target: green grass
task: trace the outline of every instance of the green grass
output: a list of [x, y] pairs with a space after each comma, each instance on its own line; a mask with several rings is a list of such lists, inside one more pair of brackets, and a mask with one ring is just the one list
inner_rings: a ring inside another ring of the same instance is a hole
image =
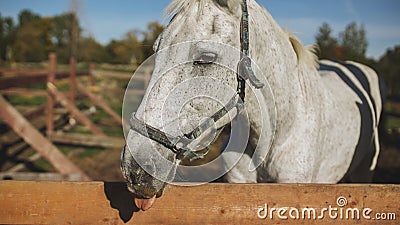
[[47, 97], [43, 96], [37, 96], [33, 97], [16, 95], [11, 95], [7, 97], [8, 100], [11, 104], [16, 105], [34, 106], [41, 105], [47, 102]]
[[37, 167], [41, 170], [46, 171], [54, 171], [54, 170], [53, 166], [46, 160], [42, 159], [34, 163], [36, 167]]
[[76, 107], [80, 110], [86, 110], [90, 108], [92, 104], [91, 104], [90, 100], [86, 99], [82, 100], [78, 102], [76, 102]]
[[108, 118], [109, 116], [106, 112], [99, 107], [96, 107], [96, 113], [93, 114], [88, 117], [92, 120], [92, 121], [96, 123], [103, 119]]
[[90, 63], [84, 62], [78, 62], [77, 65], [77, 69], [80, 70], [84, 70], [86, 71], [90, 69]]
[[77, 157], [82, 159], [83, 158], [90, 157], [95, 155], [104, 150], [100, 148], [88, 147], [82, 147], [66, 145], [59, 145], [58, 148], [66, 155], [70, 154], [70, 153], [78, 150], [81, 149], [80, 153], [77, 156]]
[[107, 136], [119, 137], [123, 137], [123, 132], [122, 127], [107, 127], [102, 129]]
[[[123, 134], [122, 127], [120, 126], [113, 126], [99, 125], [99, 126], [106, 135], [111, 136], [122, 136]], [[97, 124], [101, 124], [101, 121], [107, 119], [107, 120], [111, 120], [110, 116], [103, 110], [101, 108], [97, 107], [97, 110], [95, 114], [89, 116], [90, 120]]]
[[92, 133], [87, 127], [81, 126], [75, 126], [71, 129], [70, 133], [88, 134], [92, 134]]
[[60, 145], [58, 147], [61, 152], [65, 155], [69, 155], [68, 154], [78, 148], [74, 146]]
[[122, 112], [122, 103], [118, 105], [112, 105], [110, 106], [113, 111], [117, 113], [117, 114], [121, 116]]
[[103, 151], [103, 149], [93, 148], [91, 148], [85, 147], [85, 151], [83, 151], [80, 155], [79, 153], [79, 158], [85, 158], [94, 156]]
[[96, 69], [99, 69], [107, 71], [123, 72], [127, 72], [132, 73], [136, 70], [137, 66], [136, 65], [128, 64], [124, 65], [114, 64], [99, 64], [101, 65], [97, 65]]
[[58, 90], [63, 92], [68, 91], [70, 90], [70, 86], [69, 83], [65, 83], [61, 85], [57, 85]]
[[42, 83], [40, 84], [34, 84], [23, 87], [26, 89], [33, 90], [46, 90], [47, 88], [46, 83]]
[[400, 128], [400, 118], [389, 116], [388, 115], [386, 122], [386, 129], [393, 129]]

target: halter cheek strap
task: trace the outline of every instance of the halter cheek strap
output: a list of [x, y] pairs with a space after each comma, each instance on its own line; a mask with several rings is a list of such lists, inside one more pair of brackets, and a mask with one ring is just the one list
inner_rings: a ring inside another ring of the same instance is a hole
[[[239, 114], [244, 107], [246, 80], [248, 79], [253, 86], [258, 89], [264, 87], [264, 84], [258, 80], [253, 71], [249, 54], [249, 17], [247, 4], [247, 0], [243, 0], [242, 10], [241, 29], [240, 33], [241, 39], [241, 53], [240, 60], [238, 64], [237, 75], [238, 86], [237, 87], [237, 94], [233, 96], [225, 106], [212, 115], [209, 119], [202, 123], [191, 132], [182, 136], [175, 137], [166, 133], [143, 122], [136, 117], [135, 113], [133, 113], [130, 122], [131, 129], [148, 138], [160, 144], [169, 149], [176, 154], [176, 158], [179, 159], [187, 158], [191, 161], [203, 158], [208, 153], [208, 149], [203, 153], [189, 149], [188, 145], [198, 138], [206, 131], [211, 128], [214, 124], [228, 114], [232, 109], [237, 108], [237, 114]], [[217, 134], [215, 138], [219, 137]]]
[[[143, 122], [136, 117], [135, 113], [133, 113], [130, 122], [131, 129], [148, 138], [160, 144], [174, 152], [176, 154], [176, 158], [179, 159], [187, 158], [191, 161], [204, 158], [205, 155], [207, 155], [208, 151], [194, 151], [190, 150], [188, 146], [196, 139], [202, 135], [206, 131], [211, 128], [214, 124], [231, 111], [232, 109], [237, 108], [239, 114], [243, 106], [237, 98], [235, 94], [227, 104], [208, 119], [202, 123], [191, 132], [177, 137], [168, 134]], [[222, 132], [223, 127], [218, 130]], [[216, 134], [215, 140], [218, 136]], [[203, 152], [205, 153], [197, 153], [199, 152]]]
[[245, 81], [248, 79], [253, 86], [258, 89], [263, 88], [264, 84], [258, 80], [253, 71], [251, 63], [251, 60], [249, 56], [249, 45], [250, 41], [249, 28], [249, 15], [247, 3], [247, 0], [243, 0], [242, 10], [241, 27], [240, 35], [241, 47], [241, 53], [240, 60], [238, 64], [237, 74], [238, 86], [237, 90], [238, 94], [244, 103], [245, 95], [245, 86], [246, 88]]

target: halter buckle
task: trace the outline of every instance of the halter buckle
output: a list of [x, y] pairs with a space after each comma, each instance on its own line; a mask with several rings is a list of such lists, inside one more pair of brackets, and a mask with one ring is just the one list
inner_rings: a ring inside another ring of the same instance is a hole
[[258, 89], [260, 89], [264, 87], [266, 85], [260, 81], [255, 75], [251, 65], [251, 60], [248, 56], [244, 56], [239, 62], [238, 67], [238, 72], [239, 76], [246, 80], [248, 79], [253, 86]]

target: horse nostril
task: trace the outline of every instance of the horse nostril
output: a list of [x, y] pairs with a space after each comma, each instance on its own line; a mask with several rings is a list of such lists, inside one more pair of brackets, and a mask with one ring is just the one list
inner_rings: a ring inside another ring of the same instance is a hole
[[137, 177], [137, 175], [133, 173], [130, 173], [129, 176], [130, 179], [128, 179], [131, 183], [135, 181], [136, 181]]
[[132, 188], [134, 193], [136, 197], [141, 198], [151, 198], [156, 195], [157, 195], [159, 191], [154, 187], [143, 184], [134, 184]]

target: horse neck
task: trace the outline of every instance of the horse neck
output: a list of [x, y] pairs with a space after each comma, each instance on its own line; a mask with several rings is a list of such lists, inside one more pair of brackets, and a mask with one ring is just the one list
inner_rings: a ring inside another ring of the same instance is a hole
[[[275, 99], [277, 127], [278, 137], [280, 132], [287, 132], [293, 129], [294, 125], [299, 123], [299, 114], [305, 114], [311, 110], [309, 106], [313, 100], [313, 88], [317, 82], [318, 78], [318, 74], [316, 69], [306, 65], [299, 59], [289, 39], [288, 33], [281, 29], [268, 12], [266, 12], [259, 6], [252, 4], [253, 10], [252, 14], [254, 19], [250, 21], [251, 34], [258, 34], [251, 36], [250, 43], [253, 43], [251, 47], [252, 51], [252, 58], [257, 64], [263, 72], [266, 79], [271, 87]], [[265, 96], [266, 99], [272, 96]]]
[[293, 89], [297, 84], [296, 76], [299, 72], [297, 55], [296, 54], [289, 39], [287, 32], [283, 31], [268, 12], [254, 1], [250, 0], [249, 5], [251, 18], [250, 21], [250, 55], [252, 59], [260, 68], [266, 78], [274, 90], [275, 94], [283, 96], [280, 92], [288, 94], [296, 95], [296, 89]]

